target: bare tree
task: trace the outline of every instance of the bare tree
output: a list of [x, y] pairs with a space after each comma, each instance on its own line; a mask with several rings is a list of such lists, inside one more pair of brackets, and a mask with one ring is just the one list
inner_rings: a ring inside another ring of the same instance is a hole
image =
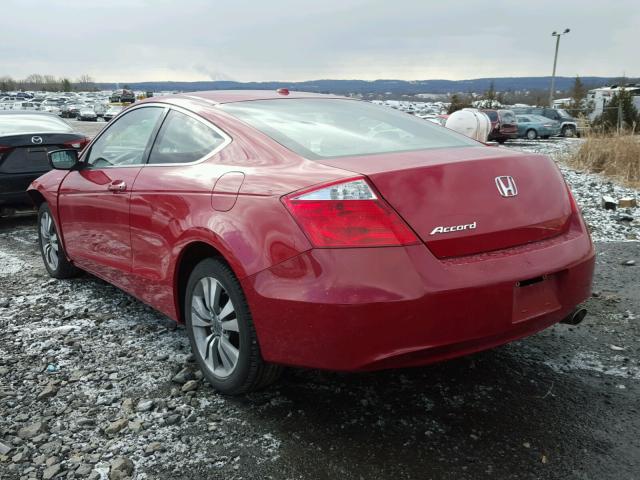
[[76, 83], [76, 87], [80, 90], [89, 90], [94, 88], [94, 81], [90, 75], [86, 74], [82, 74], [84, 75], [81, 75]]

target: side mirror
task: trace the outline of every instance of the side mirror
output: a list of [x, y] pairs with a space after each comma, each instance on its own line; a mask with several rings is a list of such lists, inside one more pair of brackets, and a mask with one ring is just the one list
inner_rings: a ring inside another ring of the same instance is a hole
[[73, 149], [64, 149], [62, 150], [56, 150], [48, 153], [48, 157], [50, 165], [53, 169], [62, 170], [72, 170], [76, 168], [79, 164], [78, 154], [77, 150]]

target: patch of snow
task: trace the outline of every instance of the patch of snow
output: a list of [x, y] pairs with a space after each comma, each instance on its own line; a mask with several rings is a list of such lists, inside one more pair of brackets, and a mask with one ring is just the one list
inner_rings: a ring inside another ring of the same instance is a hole
[[[595, 352], [581, 352], [574, 355], [570, 360], [549, 360], [544, 363], [555, 371], [562, 373], [573, 370], [586, 370], [601, 373], [605, 375], [625, 378], [628, 379], [640, 380], [640, 367], [636, 366], [617, 365], [606, 365], [601, 358]], [[620, 357], [615, 357], [611, 360], [620, 360]]]
[[15, 274], [19, 272], [28, 266], [25, 262], [21, 260], [14, 255], [6, 253], [0, 249], [0, 276], [7, 276]]

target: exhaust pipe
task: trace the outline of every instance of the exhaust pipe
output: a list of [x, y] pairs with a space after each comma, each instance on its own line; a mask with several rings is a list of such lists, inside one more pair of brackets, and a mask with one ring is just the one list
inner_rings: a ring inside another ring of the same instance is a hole
[[574, 325], [574, 326], [579, 324], [583, 321], [586, 316], [588, 312], [585, 308], [577, 308], [560, 322], [564, 324]]

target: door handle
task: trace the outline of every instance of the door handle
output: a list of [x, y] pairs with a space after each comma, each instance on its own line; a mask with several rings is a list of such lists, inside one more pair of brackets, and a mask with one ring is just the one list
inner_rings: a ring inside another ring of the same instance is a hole
[[125, 182], [122, 180], [115, 180], [108, 185], [108, 190], [110, 191], [117, 192], [121, 192], [125, 191], [127, 187]]

